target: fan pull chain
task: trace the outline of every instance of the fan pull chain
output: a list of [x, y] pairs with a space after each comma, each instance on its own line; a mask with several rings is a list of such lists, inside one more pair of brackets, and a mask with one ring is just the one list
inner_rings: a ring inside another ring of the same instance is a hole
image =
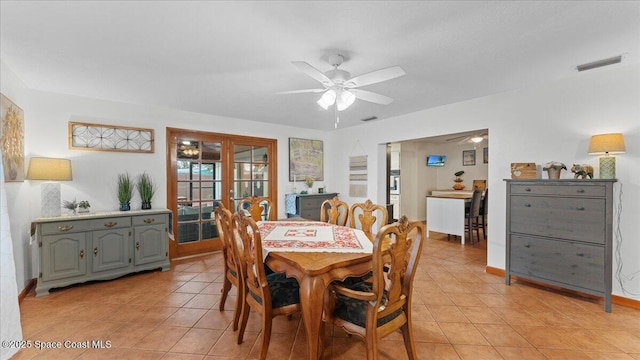
[[336, 120], [334, 125], [334, 129], [337, 129], [339, 122], [339, 117], [337, 109], [337, 105], [334, 104], [334, 110], [335, 118]]

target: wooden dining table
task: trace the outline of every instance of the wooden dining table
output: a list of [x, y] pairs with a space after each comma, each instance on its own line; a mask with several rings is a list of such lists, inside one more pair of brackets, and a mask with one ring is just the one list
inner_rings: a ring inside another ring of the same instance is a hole
[[[264, 240], [269, 236], [264, 236], [262, 224], [270, 222], [263, 222], [258, 224], [263, 240], [263, 247], [268, 251], [264, 262], [274, 271], [286, 273], [287, 276], [296, 278], [300, 286], [300, 300], [304, 325], [307, 336], [308, 359], [316, 360], [322, 355], [321, 336], [324, 294], [328, 286], [332, 281], [345, 279], [350, 276], [363, 276], [372, 269], [372, 247], [369, 240], [361, 230], [348, 228], [357, 235], [360, 242], [366, 241], [370, 243], [360, 252], [352, 249], [347, 252], [340, 252], [340, 249], [328, 249], [324, 247], [301, 250], [300, 243], [291, 244], [291, 248], [284, 247], [270, 248], [264, 246], [268, 241]], [[327, 227], [327, 223], [311, 222], [306, 222], [306, 225], [298, 225], [302, 228], [312, 226], [313, 223]], [[283, 221], [293, 227], [297, 226], [289, 221]]]

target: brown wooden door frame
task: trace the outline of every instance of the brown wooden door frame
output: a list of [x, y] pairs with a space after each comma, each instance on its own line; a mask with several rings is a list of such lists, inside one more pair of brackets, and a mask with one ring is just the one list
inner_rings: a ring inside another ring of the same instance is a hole
[[277, 139], [273, 139], [244, 136], [167, 127], [166, 131], [167, 187], [167, 208], [173, 212], [173, 224], [174, 238], [170, 240], [169, 253], [171, 259], [200, 254], [223, 249], [219, 237], [212, 240], [195, 242], [188, 244], [179, 244], [177, 236], [178, 222], [177, 214], [178, 210], [178, 192], [176, 179], [177, 169], [177, 139], [187, 139], [195, 141], [221, 142], [222, 146], [222, 158], [221, 199], [213, 200], [222, 202], [224, 206], [235, 212], [230, 196], [230, 191], [233, 187], [234, 181], [234, 157], [233, 151], [234, 145], [245, 145], [265, 147], [268, 149], [268, 177], [269, 191], [268, 195], [273, 205], [272, 210], [277, 214]]

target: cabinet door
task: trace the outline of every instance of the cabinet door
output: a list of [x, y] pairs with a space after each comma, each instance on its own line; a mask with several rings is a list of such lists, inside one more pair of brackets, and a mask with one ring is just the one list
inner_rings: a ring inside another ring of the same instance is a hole
[[47, 281], [68, 278], [78, 276], [82, 276], [86, 274], [86, 256], [85, 252], [86, 238], [86, 233], [82, 232], [76, 233], [42, 236], [41, 253], [41, 277], [43, 281]]
[[162, 224], [155, 224], [157, 225], [139, 226], [134, 226], [134, 241], [135, 243], [134, 258], [135, 265], [140, 265], [163, 260], [168, 257], [167, 250], [167, 240], [166, 225]]
[[93, 256], [92, 271], [95, 272], [129, 267], [131, 262], [131, 254], [130, 228], [120, 228], [118, 229], [113, 229], [94, 231], [92, 233], [92, 248]]

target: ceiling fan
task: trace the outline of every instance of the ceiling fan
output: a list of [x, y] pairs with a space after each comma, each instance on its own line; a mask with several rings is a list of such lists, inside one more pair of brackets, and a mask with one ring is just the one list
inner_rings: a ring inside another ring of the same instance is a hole
[[488, 138], [488, 135], [485, 131], [485, 133], [479, 133], [468, 135], [463, 135], [447, 139], [446, 140], [447, 142], [452, 141], [456, 141], [461, 144], [462, 143], [472, 143], [476, 144], [481, 142]]
[[323, 88], [297, 90], [280, 92], [278, 94], [319, 93], [324, 93], [317, 102], [322, 108], [326, 110], [331, 106], [335, 104], [335, 111], [343, 111], [353, 104], [356, 99], [359, 99], [374, 103], [387, 105], [395, 100], [383, 95], [368, 91], [359, 89], [361, 87], [393, 79], [406, 74], [400, 66], [395, 66], [371, 72], [354, 77], [348, 72], [338, 68], [344, 62], [344, 56], [339, 54], [329, 56], [329, 63], [333, 66], [333, 70], [328, 71], [324, 73], [306, 62], [302, 61], [293, 61], [292, 63], [300, 70], [304, 73], [322, 84]]

